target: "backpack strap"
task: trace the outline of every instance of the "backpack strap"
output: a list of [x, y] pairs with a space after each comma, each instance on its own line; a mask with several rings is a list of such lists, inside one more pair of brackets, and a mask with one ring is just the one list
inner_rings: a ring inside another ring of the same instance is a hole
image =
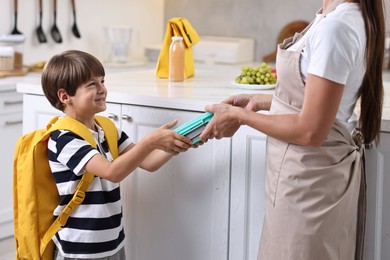
[[[70, 202], [66, 205], [64, 209], [56, 219], [45, 234], [41, 241], [40, 250], [41, 256], [45, 250], [46, 247], [58, 230], [65, 225], [68, 219], [76, 207], [82, 203], [85, 197], [85, 193], [94, 179], [94, 175], [88, 172], [85, 172], [77, 187], [76, 191], [73, 196]], [[60, 119], [57, 117], [53, 118], [47, 125], [47, 130], [43, 138], [45, 140], [49, 137], [51, 133], [57, 130], [68, 130], [78, 135], [89, 143], [95, 148], [97, 147], [94, 137], [88, 128], [80, 122], [70, 117], [67, 116]], [[95, 116], [95, 120], [101, 128], [102, 126], [111, 153], [114, 159], [118, 157], [118, 136], [115, 124], [108, 118], [101, 116]]]
[[108, 144], [109, 149], [114, 159], [118, 157], [119, 156], [118, 147], [118, 135], [117, 130], [114, 123], [108, 118], [104, 116], [95, 116], [95, 120], [100, 127], [102, 127], [105, 134], [105, 138]]
[[71, 200], [60, 214], [55, 220], [45, 234], [41, 241], [40, 248], [40, 252], [42, 256], [48, 244], [61, 227], [65, 226], [68, 219], [76, 207], [82, 203], [85, 197], [85, 193], [88, 188], [94, 179], [94, 175], [88, 172], [85, 172]]

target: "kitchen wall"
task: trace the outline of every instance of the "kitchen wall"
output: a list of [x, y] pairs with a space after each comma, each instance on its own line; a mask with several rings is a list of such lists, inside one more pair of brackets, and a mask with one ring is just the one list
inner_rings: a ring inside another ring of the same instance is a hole
[[[303, 20], [310, 21], [322, 4], [322, 0], [296, 0], [292, 1], [280, 0], [180, 0], [166, 0], [165, 23], [172, 17], [180, 16], [186, 17], [201, 36], [209, 36], [250, 37], [256, 40], [255, 55], [256, 60], [261, 60], [263, 56], [268, 54], [274, 51], [278, 35], [281, 30], [286, 24], [295, 20]], [[385, 0], [385, 5], [390, 6], [390, 0]], [[387, 11], [387, 16], [390, 15], [389, 7]], [[389, 19], [387, 19], [387, 25], [389, 25]]]
[[[71, 30], [73, 19], [70, 0], [58, 0], [57, 24], [62, 35], [63, 43], [59, 44], [55, 43], [49, 34], [53, 23], [53, 0], [43, 0], [43, 28], [49, 41], [43, 44], [39, 44], [35, 31], [38, 24], [38, 0], [19, 0], [18, 30], [25, 34], [27, 38], [24, 47], [24, 63], [28, 64], [47, 59], [58, 52], [68, 49], [78, 49], [88, 51], [102, 59], [105, 58], [106, 48], [103, 28], [107, 26], [130, 26], [137, 31], [134, 35], [132, 54], [135, 59], [142, 57], [144, 52], [143, 48], [147, 45], [161, 45], [167, 21], [172, 17], [182, 16], [188, 19], [201, 36], [211, 35], [216, 36], [251, 37], [256, 40], [255, 53], [255, 59], [259, 60], [265, 55], [270, 53], [275, 49], [276, 39], [281, 29], [288, 23], [295, 20], [311, 20], [316, 12], [322, 4], [322, 0], [297, 0], [293, 1], [277, 0], [170, 0], [76, 0], [77, 22], [82, 38], [78, 39], [72, 35]], [[7, 34], [11, 32], [14, 22], [13, 9], [13, 0], [0, 0], [0, 34]], [[390, 0], [385, 0], [385, 5], [390, 6]], [[390, 13], [390, 7], [387, 12], [388, 17]], [[389, 18], [386, 22], [389, 26]]]
[[[49, 42], [43, 44], [39, 43], [35, 31], [38, 25], [38, 0], [18, 0], [18, 30], [25, 34], [27, 38], [24, 47], [24, 63], [27, 64], [36, 62], [42, 60], [46, 60], [55, 54], [67, 49], [78, 49], [90, 52], [104, 60], [105, 37], [103, 28], [106, 26], [129, 26], [138, 31], [134, 35], [133, 57], [143, 56], [143, 46], [149, 44], [161, 44], [163, 34], [165, 29], [163, 25], [164, 5], [165, 0], [84, 0], [80, 1], [76, 0], [77, 24], [81, 35], [81, 39], [74, 37], [71, 31], [73, 23], [73, 18], [71, 4], [71, 0], [58, 0], [57, 5], [57, 25], [62, 35], [63, 41], [61, 44], [55, 43], [50, 34], [50, 30], [53, 24], [53, 0], [43, 0], [43, 29]], [[14, 24], [14, 9], [13, 0], [0, 0], [0, 34], [8, 34], [12, 31]]]

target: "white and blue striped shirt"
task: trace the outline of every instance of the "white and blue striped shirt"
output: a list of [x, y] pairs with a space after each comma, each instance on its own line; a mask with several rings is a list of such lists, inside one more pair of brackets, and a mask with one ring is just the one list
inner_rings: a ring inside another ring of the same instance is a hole
[[[92, 259], [110, 256], [118, 252], [124, 246], [124, 232], [122, 222], [122, 209], [119, 183], [114, 183], [96, 176], [88, 189], [84, 201], [72, 213], [65, 226], [58, 231], [53, 240], [59, 251], [64, 257]], [[74, 133], [69, 131], [61, 130], [53, 132], [48, 142], [49, 154], [49, 164], [57, 185], [58, 191], [61, 199], [59, 204], [53, 214], [56, 219], [70, 200], [75, 192], [84, 172], [84, 166], [93, 156], [100, 152], [105, 155], [108, 159], [112, 159], [107, 143], [104, 139], [104, 131], [98, 126], [98, 132], [91, 131], [95, 137], [95, 141], [99, 140], [101, 147], [104, 151], [99, 151], [99, 148], [95, 149], [90, 144]], [[118, 152], [121, 153], [131, 142], [127, 135], [118, 129]]]

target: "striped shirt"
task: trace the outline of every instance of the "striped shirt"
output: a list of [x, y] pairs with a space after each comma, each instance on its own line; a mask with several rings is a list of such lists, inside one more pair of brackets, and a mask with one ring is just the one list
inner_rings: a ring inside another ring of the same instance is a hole
[[[66, 257], [90, 259], [110, 256], [118, 252], [124, 245], [124, 232], [122, 222], [122, 210], [119, 183], [114, 183], [96, 176], [88, 189], [84, 201], [72, 213], [66, 225], [58, 231], [53, 240], [61, 254]], [[91, 131], [95, 137], [95, 141], [99, 140], [101, 146], [96, 149], [80, 137], [72, 132], [63, 130], [53, 132], [48, 142], [50, 167], [57, 185], [58, 191], [61, 199], [59, 204], [54, 211], [53, 216], [57, 217], [71, 199], [84, 172], [84, 166], [91, 158], [99, 152], [106, 156], [107, 159], [113, 160], [104, 137], [103, 129], [97, 126], [99, 132]], [[131, 142], [127, 135], [118, 129], [118, 152], [122, 153]]]

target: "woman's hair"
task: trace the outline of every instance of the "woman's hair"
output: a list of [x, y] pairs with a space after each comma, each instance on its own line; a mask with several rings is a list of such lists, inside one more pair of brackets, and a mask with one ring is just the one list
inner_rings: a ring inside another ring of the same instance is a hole
[[366, 36], [366, 49], [365, 53], [366, 71], [362, 82], [362, 86], [360, 91], [361, 103], [361, 109], [359, 121], [365, 144], [369, 144], [374, 140], [377, 145], [379, 143], [381, 123], [383, 99], [384, 92], [383, 87], [382, 74], [385, 39], [385, 30], [384, 7], [383, 0], [357, 0], [360, 4], [365, 24]]
[[103, 66], [99, 60], [90, 54], [76, 50], [69, 50], [52, 57], [45, 66], [41, 79], [42, 88], [45, 95], [51, 104], [54, 107], [62, 111], [64, 110], [64, 105], [59, 99], [57, 93], [59, 89], [64, 89], [69, 96], [74, 96], [78, 87], [93, 77], [100, 76], [105, 76], [105, 71]]

